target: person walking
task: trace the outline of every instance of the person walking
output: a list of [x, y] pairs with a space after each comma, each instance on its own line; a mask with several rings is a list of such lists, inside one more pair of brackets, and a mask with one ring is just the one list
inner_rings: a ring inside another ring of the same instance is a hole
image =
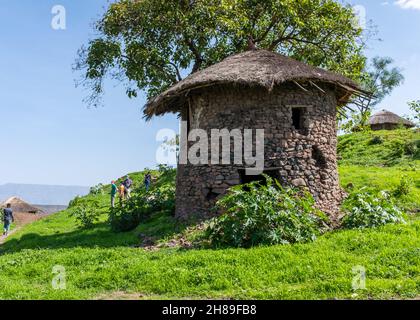
[[125, 195], [126, 199], [129, 199], [131, 196], [131, 188], [133, 184], [133, 182], [130, 178], [129, 175], [127, 175], [125, 180], [124, 180], [123, 184], [125, 188]]
[[5, 236], [9, 236], [8, 235], [10, 228], [11, 223], [14, 222], [13, 210], [11, 209], [11, 205], [12, 204], [8, 203], [3, 211], [4, 233], [3, 231], [3, 235]]
[[118, 192], [118, 188], [114, 180], [113, 182], [112, 180], [111, 185], [111, 207], [114, 208], [115, 206], [115, 198]]
[[145, 176], [144, 177], [144, 184], [147, 192], [149, 190], [151, 183], [152, 178], [150, 172], [147, 172]]

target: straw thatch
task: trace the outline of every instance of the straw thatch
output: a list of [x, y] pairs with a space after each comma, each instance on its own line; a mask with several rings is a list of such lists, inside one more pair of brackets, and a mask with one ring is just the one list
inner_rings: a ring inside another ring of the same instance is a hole
[[386, 110], [383, 110], [375, 114], [370, 118], [369, 123], [371, 126], [374, 125], [387, 125], [385, 124], [394, 125], [403, 125], [410, 128], [415, 126], [415, 124], [408, 120], [401, 117], [396, 114]]
[[29, 204], [21, 199], [17, 197], [12, 197], [0, 204], [0, 208], [5, 208], [9, 203], [11, 206], [12, 210], [16, 213], [26, 213], [43, 214], [44, 212], [40, 209]]
[[323, 69], [310, 66], [306, 64], [271, 51], [261, 50], [251, 50], [231, 56], [220, 62], [205, 69], [192, 74], [164, 92], [149, 101], [146, 105], [144, 111], [145, 117], [148, 119], [155, 115], [161, 115], [168, 112], [178, 113], [185, 102], [185, 98], [191, 90], [216, 85], [236, 85], [259, 86], [271, 91], [274, 86], [289, 82], [294, 83], [298, 86], [303, 83], [308, 83], [322, 91], [321, 87], [316, 84], [325, 83], [334, 85], [338, 88], [337, 93], [337, 97], [340, 103], [346, 103], [352, 94], [356, 92], [362, 95], [368, 95], [368, 93], [362, 91], [355, 82], [343, 76]]

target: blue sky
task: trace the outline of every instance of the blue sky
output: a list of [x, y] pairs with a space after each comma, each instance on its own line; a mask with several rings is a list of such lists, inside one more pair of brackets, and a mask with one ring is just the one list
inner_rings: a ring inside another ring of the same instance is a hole
[[[0, 135], [1, 139], [0, 184], [9, 182], [72, 185], [91, 185], [101, 182], [107, 182], [126, 173], [155, 165], [155, 154], [158, 144], [154, 139], [158, 130], [164, 128], [178, 129], [176, 116], [165, 116], [147, 123], [142, 119], [141, 108], [145, 102], [144, 96], [132, 101], [124, 95], [124, 88], [115, 84], [107, 84], [103, 108], [89, 109], [82, 101], [86, 94], [81, 88], [75, 88], [74, 79], [78, 77], [71, 70], [78, 48], [93, 36], [91, 25], [104, 11], [107, 0], [0, 0], [0, 39], [2, 47], [0, 54]], [[407, 101], [420, 98], [420, 66], [420, 0], [399, 0], [399, 6], [394, 0], [386, 1], [363, 0], [350, 2], [365, 7], [367, 19], [372, 19], [377, 28], [382, 42], [374, 41], [370, 43], [369, 56], [381, 55], [394, 58], [397, 65], [404, 69], [405, 83], [379, 106], [401, 114], [408, 113]], [[52, 7], [57, 4], [64, 5], [67, 15], [67, 30], [55, 30], [51, 29]]]

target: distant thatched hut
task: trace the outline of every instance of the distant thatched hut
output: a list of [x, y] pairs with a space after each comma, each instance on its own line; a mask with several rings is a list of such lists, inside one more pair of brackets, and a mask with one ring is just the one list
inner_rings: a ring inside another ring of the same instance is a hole
[[379, 112], [374, 114], [369, 120], [369, 124], [372, 130], [394, 130], [402, 126], [406, 128], [410, 128], [415, 127], [415, 124], [408, 120], [401, 117], [396, 114], [386, 110], [383, 110]]
[[[279, 54], [263, 50], [253, 50], [231, 56], [221, 62], [189, 76], [147, 103], [144, 111], [147, 118], [171, 112], [180, 114], [182, 119], [187, 122], [187, 132], [181, 132], [181, 146], [192, 129], [204, 129], [210, 135], [211, 129], [264, 129], [264, 173], [278, 179], [281, 183], [307, 188], [315, 198], [319, 208], [332, 215], [336, 214], [342, 198], [342, 191], [339, 186], [336, 157], [336, 117], [337, 107], [345, 104], [353, 93], [364, 94], [354, 82], [345, 77], [319, 68], [315, 68]], [[261, 176], [249, 176], [245, 174], [246, 164], [193, 164], [189, 162], [178, 166], [176, 198], [176, 216], [180, 218], [188, 218], [195, 214], [202, 218], [208, 217], [216, 200], [226, 193], [229, 187], [261, 178]], [[230, 148], [231, 158], [235, 156]]]
[[40, 214], [44, 214], [43, 210], [29, 204], [21, 199], [17, 197], [12, 197], [0, 204], [0, 208], [5, 208], [9, 203], [11, 206], [12, 210], [16, 213], [23, 213]]

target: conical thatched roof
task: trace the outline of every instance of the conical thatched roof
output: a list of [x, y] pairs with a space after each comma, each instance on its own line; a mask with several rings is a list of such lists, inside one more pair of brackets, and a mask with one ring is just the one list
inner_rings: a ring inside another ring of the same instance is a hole
[[0, 208], [4, 208], [8, 205], [6, 204], [11, 204], [11, 207], [15, 213], [35, 213], [40, 214], [44, 213], [42, 210], [29, 204], [21, 199], [17, 197], [12, 197], [0, 204]]
[[408, 120], [401, 117], [396, 114], [386, 110], [383, 110], [379, 112], [374, 114], [369, 120], [369, 124], [371, 125], [384, 124], [401, 124], [408, 127], [413, 127], [416, 125], [415, 124]]
[[343, 76], [323, 69], [310, 66], [306, 64], [274, 52], [263, 50], [251, 50], [231, 56], [220, 62], [205, 69], [192, 74], [164, 92], [152, 99], [146, 104], [144, 112], [146, 118], [150, 119], [154, 115], [160, 115], [169, 112], [179, 112], [187, 94], [192, 90], [209, 86], [230, 84], [237, 85], [259, 86], [271, 90], [275, 86], [287, 82], [301, 82], [326, 83], [333, 84], [339, 87], [337, 94], [340, 102], [346, 102], [353, 92], [358, 92], [362, 94], [368, 94], [361, 90], [357, 84], [351, 80]]

